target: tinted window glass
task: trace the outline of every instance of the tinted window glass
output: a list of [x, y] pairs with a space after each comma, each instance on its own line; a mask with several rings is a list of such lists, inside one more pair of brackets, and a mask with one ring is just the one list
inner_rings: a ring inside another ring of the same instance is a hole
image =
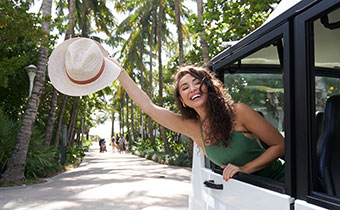
[[[333, 120], [330, 114], [325, 113], [325, 108], [327, 100], [334, 95], [340, 95], [340, 21], [340, 8], [324, 15], [312, 23], [314, 39], [311, 43], [315, 46], [309, 48], [315, 51], [311, 54], [314, 58], [314, 77], [315, 90], [314, 95], [315, 107], [314, 130], [312, 133], [313, 136], [311, 146], [312, 154], [314, 177], [312, 184], [314, 190], [334, 196], [340, 197], [340, 174], [338, 169], [337, 171], [338, 166], [334, 167], [334, 164], [338, 164], [338, 160], [339, 156], [331, 149], [339, 145], [333, 141], [329, 134], [333, 132], [331, 128]], [[327, 118], [328, 126], [324, 126], [324, 124], [326, 114]], [[332, 147], [326, 146], [332, 144]]]

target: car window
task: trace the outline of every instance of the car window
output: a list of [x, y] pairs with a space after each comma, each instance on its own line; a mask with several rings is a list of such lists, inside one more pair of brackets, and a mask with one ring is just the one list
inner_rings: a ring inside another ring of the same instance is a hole
[[[245, 103], [257, 111], [284, 135], [284, 126], [283, 128], [284, 121], [283, 116], [284, 94], [282, 70], [281, 64], [280, 62], [277, 44], [278, 42], [282, 47], [282, 39], [278, 38], [277, 40], [273, 40], [266, 44], [260, 49], [253, 52], [239, 60], [224, 70], [223, 80], [225, 88], [231, 96], [235, 103]], [[206, 159], [205, 162], [205, 167], [218, 171], [218, 167], [214, 164]], [[260, 142], [264, 148], [267, 148], [265, 144], [260, 139]]]
[[225, 87], [233, 98], [234, 102], [241, 102], [246, 104], [250, 106], [257, 111], [263, 114], [264, 118], [268, 121], [281, 132], [283, 132], [283, 95], [284, 91], [283, 86], [283, 80], [281, 74], [260, 73], [249, 73], [245, 74], [225, 74], [224, 81], [225, 79]]
[[[335, 192], [340, 190], [340, 181], [336, 181], [340, 179], [340, 173], [334, 171], [331, 165], [335, 163], [331, 158], [336, 158], [334, 154], [327, 155], [322, 146], [326, 142], [323, 133], [325, 133], [326, 129], [323, 124], [325, 118], [324, 113], [327, 100], [334, 95], [340, 95], [340, 14], [340, 10], [339, 8], [323, 15], [311, 23], [313, 29], [312, 31], [314, 39], [312, 40], [310, 49], [314, 50], [311, 54], [314, 68], [312, 69], [314, 77], [314, 112], [313, 129], [311, 141], [312, 160], [314, 160], [312, 168], [314, 175], [312, 186], [313, 190], [330, 195], [340, 197], [340, 192]], [[327, 168], [330, 164], [330, 177], [334, 177], [329, 180], [324, 175], [322, 171], [329, 171], [322, 168]], [[330, 158], [326, 160], [322, 156], [326, 156]], [[325, 187], [326, 182], [331, 184]], [[334, 188], [333, 192], [329, 190]]]

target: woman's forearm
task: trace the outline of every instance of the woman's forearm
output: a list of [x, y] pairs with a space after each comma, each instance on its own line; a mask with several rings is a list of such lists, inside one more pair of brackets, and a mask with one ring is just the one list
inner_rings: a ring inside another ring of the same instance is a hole
[[147, 94], [142, 90], [136, 84], [127, 73], [126, 71], [122, 70], [118, 78], [118, 79], [125, 90], [133, 101], [147, 114], [154, 120], [158, 123], [167, 128], [174, 131], [182, 133], [189, 136], [192, 136], [191, 132], [192, 128], [195, 124], [194, 122], [190, 121], [186, 121], [182, 119], [181, 115], [175, 113], [171, 111], [164, 108], [158, 106], [154, 104]]
[[280, 157], [281, 157], [284, 152], [284, 144], [279, 144], [281, 145], [277, 145], [269, 147], [262, 155], [252, 161], [248, 162], [248, 163], [241, 167], [241, 170], [246, 173], [252, 173], [260, 170], [266, 167], [275, 161]]
[[126, 92], [127, 92], [130, 97], [146, 114], [150, 114], [151, 110], [154, 105], [148, 95], [137, 86], [137, 85], [128, 74], [125, 70], [122, 70], [118, 78], [118, 79]]

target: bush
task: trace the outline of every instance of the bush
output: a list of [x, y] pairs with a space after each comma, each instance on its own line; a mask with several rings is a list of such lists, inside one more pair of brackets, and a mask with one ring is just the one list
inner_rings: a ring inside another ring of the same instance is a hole
[[[58, 151], [53, 148], [47, 148], [43, 146], [44, 135], [38, 130], [40, 129], [34, 128], [32, 134], [27, 155], [25, 171], [25, 177], [30, 178], [44, 177], [56, 172], [62, 169], [62, 166], [58, 162]], [[7, 167], [8, 162], [15, 147], [18, 134], [21, 125], [21, 121], [14, 122], [10, 120], [7, 116], [6, 117], [0, 108], [0, 175], [4, 172]]]
[[152, 160], [158, 163], [163, 164], [179, 166], [190, 167], [192, 166], [192, 158], [191, 156], [187, 154], [177, 153], [169, 153], [153, 151], [149, 150], [145, 151], [141, 151], [137, 150], [132, 153], [138, 156], [143, 157], [147, 159]]
[[59, 152], [56, 148], [52, 147], [47, 147], [43, 146], [44, 136], [38, 130], [34, 129], [32, 135], [27, 156], [25, 171], [25, 177], [30, 178], [46, 177], [56, 173], [63, 169], [58, 160]]
[[165, 151], [162, 139], [160, 138], [156, 138], [153, 144], [149, 138], [145, 140], [138, 138], [134, 143], [130, 145], [130, 149], [132, 153], [138, 156], [143, 157], [147, 159], [152, 160], [158, 163], [172, 165], [190, 167], [192, 166], [192, 158], [188, 152], [188, 145], [186, 141], [180, 141], [179, 138], [173, 138], [178, 140], [172, 140], [172, 136], [176, 136], [174, 134], [167, 132], [168, 141], [173, 152], [167, 153]]
[[85, 152], [87, 152], [89, 148], [88, 146], [77, 146], [74, 148], [70, 146], [67, 148], [66, 159], [66, 163], [68, 164], [77, 165], [81, 163], [83, 159], [84, 155], [85, 157]]
[[11, 121], [7, 116], [5, 116], [1, 108], [0, 109], [0, 174], [2, 174], [5, 170], [7, 166], [9, 159], [14, 148], [15, 147], [17, 135], [20, 127], [19, 121], [15, 122]]

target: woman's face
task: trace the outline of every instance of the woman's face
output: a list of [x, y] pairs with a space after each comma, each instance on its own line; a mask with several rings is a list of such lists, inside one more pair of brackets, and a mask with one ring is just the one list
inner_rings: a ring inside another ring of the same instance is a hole
[[201, 80], [198, 79], [189, 74], [185, 74], [180, 80], [178, 84], [180, 97], [183, 104], [184, 105], [192, 108], [198, 111], [198, 109], [204, 108], [208, 95], [207, 94], [207, 88], [205, 84], [202, 85], [201, 90], [200, 89], [201, 84]]

